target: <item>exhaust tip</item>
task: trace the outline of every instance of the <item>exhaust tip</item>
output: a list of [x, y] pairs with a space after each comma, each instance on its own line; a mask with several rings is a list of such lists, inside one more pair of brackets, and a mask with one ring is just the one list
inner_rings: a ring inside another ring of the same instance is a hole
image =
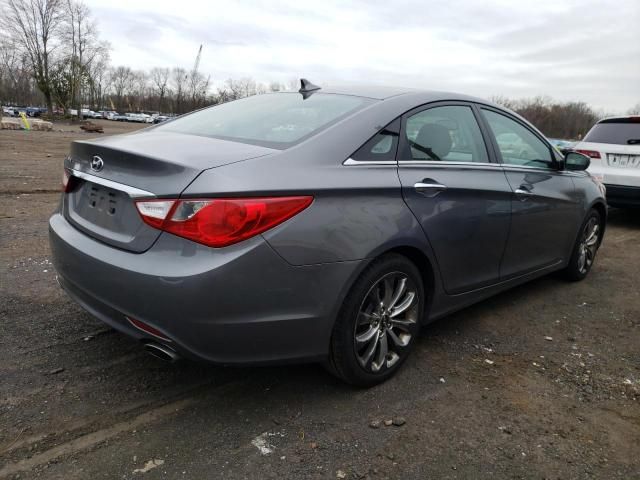
[[164, 361], [171, 363], [178, 361], [180, 357], [176, 352], [167, 346], [155, 343], [145, 343], [143, 349], [151, 355]]

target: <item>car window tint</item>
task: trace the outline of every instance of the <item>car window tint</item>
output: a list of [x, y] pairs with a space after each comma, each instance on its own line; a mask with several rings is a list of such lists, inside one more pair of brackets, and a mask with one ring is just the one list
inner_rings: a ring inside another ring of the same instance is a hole
[[186, 134], [198, 135], [259, 145], [274, 148], [285, 149], [325, 129], [350, 114], [376, 101], [369, 98], [334, 94], [324, 94], [318, 92], [305, 99], [298, 93], [278, 93], [257, 95], [211, 107], [181, 117], [167, 124], [156, 127], [156, 129]]
[[365, 161], [394, 161], [395, 159], [398, 141], [398, 134], [389, 130], [383, 129], [382, 131], [375, 135], [351, 156], [352, 160]]
[[409, 117], [406, 122], [405, 132], [408, 148], [402, 153], [402, 159], [437, 161], [468, 162], [488, 162], [487, 150], [478, 125], [471, 108], [467, 106], [443, 106], [428, 109], [415, 114]]
[[553, 159], [550, 148], [541, 140], [529, 130], [517, 122], [504, 115], [496, 113], [492, 111], [483, 109], [483, 113], [495, 137], [502, 157], [503, 163], [538, 168], [551, 168], [553, 165]]

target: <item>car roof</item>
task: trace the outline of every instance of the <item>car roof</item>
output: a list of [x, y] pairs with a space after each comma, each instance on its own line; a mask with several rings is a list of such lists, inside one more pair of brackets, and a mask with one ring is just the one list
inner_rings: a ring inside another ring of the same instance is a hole
[[318, 91], [322, 93], [338, 94], [358, 96], [382, 100], [399, 96], [411, 96], [424, 103], [442, 100], [452, 100], [471, 101], [478, 102], [494, 106], [493, 102], [478, 98], [458, 93], [425, 89], [420, 89], [404, 87], [378, 85], [362, 84], [346, 84], [344, 85], [331, 85], [323, 87]]
[[640, 115], [623, 115], [619, 116], [606, 117], [600, 120], [596, 123], [616, 123], [618, 122], [623, 123], [627, 123], [628, 121], [632, 121], [628, 123], [633, 123], [640, 122]]

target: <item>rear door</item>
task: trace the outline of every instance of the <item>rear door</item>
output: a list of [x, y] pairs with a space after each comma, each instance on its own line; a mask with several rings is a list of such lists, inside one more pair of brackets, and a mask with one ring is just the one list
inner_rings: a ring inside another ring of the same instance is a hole
[[449, 294], [457, 294], [494, 283], [499, 280], [499, 267], [509, 231], [511, 190], [501, 167], [494, 160], [486, 145], [475, 107], [465, 102], [443, 102], [418, 108], [404, 115], [398, 155], [398, 166], [404, 199], [420, 223], [436, 255], [445, 289]]
[[510, 233], [501, 267], [501, 279], [506, 279], [561, 262], [570, 250], [578, 224], [578, 204], [571, 172], [558, 170], [559, 165], [551, 146], [536, 132], [515, 117], [488, 107], [482, 107], [481, 112], [491, 134], [496, 152], [502, 164], [512, 191], [512, 216]]

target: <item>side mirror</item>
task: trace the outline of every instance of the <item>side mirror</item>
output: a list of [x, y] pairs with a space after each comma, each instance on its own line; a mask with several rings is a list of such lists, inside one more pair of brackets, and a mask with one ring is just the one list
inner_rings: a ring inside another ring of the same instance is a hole
[[566, 170], [575, 171], [583, 171], [587, 169], [590, 165], [590, 158], [587, 156], [580, 153], [574, 152], [568, 152], [565, 156], [565, 160], [564, 162]]

